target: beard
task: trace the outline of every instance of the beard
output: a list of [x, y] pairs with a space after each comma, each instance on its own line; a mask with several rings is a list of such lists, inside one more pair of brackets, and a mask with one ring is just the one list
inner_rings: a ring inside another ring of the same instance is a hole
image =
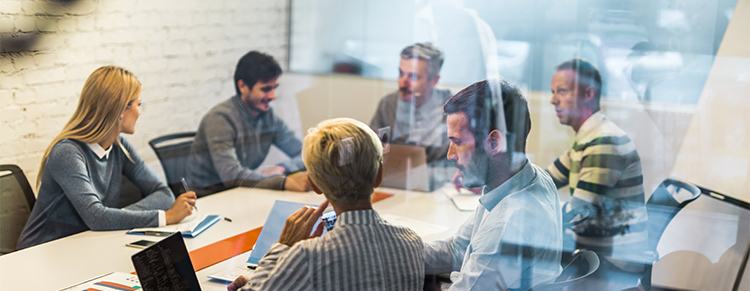
[[464, 166], [458, 165], [454, 160], [454, 164], [461, 172], [462, 184], [468, 188], [478, 187], [486, 185], [489, 162], [489, 158], [481, 144], [478, 144], [468, 164]]
[[410, 95], [413, 97], [421, 97], [422, 95], [422, 93], [420, 92], [416, 92], [406, 87], [399, 87], [400, 98], [401, 96], [402, 98], [402, 99], [406, 96]]

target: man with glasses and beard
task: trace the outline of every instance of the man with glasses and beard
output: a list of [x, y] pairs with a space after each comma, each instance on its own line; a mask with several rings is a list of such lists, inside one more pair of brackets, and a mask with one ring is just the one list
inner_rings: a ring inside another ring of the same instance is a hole
[[526, 157], [525, 146], [531, 124], [526, 100], [518, 87], [503, 80], [493, 79], [473, 84], [450, 98], [443, 108], [447, 121], [447, 134], [451, 144], [446, 157], [456, 165], [463, 184], [467, 187], [484, 187], [477, 209], [452, 237], [425, 244], [425, 274], [440, 274], [451, 273], [452, 290], [527, 290], [539, 284], [553, 282], [561, 272], [562, 228], [561, 210], [555, 185], [546, 171], [532, 164]]
[[[212, 108], [202, 119], [196, 134], [187, 168], [188, 183], [194, 187], [199, 197], [239, 186], [298, 191], [310, 191], [306, 172], [296, 173], [305, 169], [301, 159], [301, 141], [274, 112], [270, 104], [276, 97], [276, 89], [279, 85], [278, 79], [282, 72], [278, 63], [269, 55], [254, 50], [243, 56], [238, 63], [234, 75], [236, 95]], [[275, 145], [292, 159], [264, 169], [258, 169], [268, 153], [271, 145]]]

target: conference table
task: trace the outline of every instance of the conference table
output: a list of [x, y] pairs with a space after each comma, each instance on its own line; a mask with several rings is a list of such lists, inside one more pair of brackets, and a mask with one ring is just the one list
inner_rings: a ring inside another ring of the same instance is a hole
[[[140, 239], [159, 240], [159, 237], [126, 234], [126, 229], [117, 231], [87, 231], [9, 254], [0, 257], [0, 290], [60, 290], [110, 272], [135, 272], [130, 257], [141, 250], [125, 246], [126, 244]], [[318, 205], [324, 201], [324, 197], [313, 192], [304, 193], [244, 188], [236, 188], [198, 199], [197, 206], [201, 214], [216, 214], [230, 219], [230, 221], [222, 219], [195, 238], [184, 238], [188, 251], [193, 251], [263, 226], [275, 200], [283, 200]], [[374, 208], [382, 215], [403, 219], [408, 222], [421, 222], [434, 227], [422, 238], [427, 241], [449, 237], [473, 212], [458, 210], [441, 189], [430, 193], [380, 188], [375, 191], [394, 194], [373, 204]], [[207, 276], [232, 268], [244, 262], [249, 256], [249, 252], [245, 252], [198, 271], [197, 276], [203, 290], [226, 290], [226, 283], [209, 279]]]
[[[707, 213], [704, 208], [693, 210], [689, 207], [677, 215], [665, 233], [658, 251], [663, 257], [654, 265], [653, 284], [663, 286], [672, 286], [683, 289], [694, 289], [730, 290], [739, 263], [732, 249], [741, 248], [743, 252], [749, 237], [747, 228], [748, 212], [739, 208], [734, 214], [718, 207]], [[8, 254], [0, 256], [0, 290], [60, 290], [111, 272], [134, 273], [131, 256], [141, 250], [124, 246], [139, 239], [160, 240], [157, 236], [127, 235], [125, 230], [113, 231], [88, 231]], [[203, 250], [218, 243], [256, 230], [263, 225], [275, 201], [282, 200], [319, 205], [325, 198], [312, 192], [305, 193], [243, 188], [236, 188], [198, 199], [199, 214], [216, 214], [230, 219], [231, 221], [222, 219], [195, 238], [184, 238], [188, 251]], [[430, 193], [380, 188], [375, 191], [394, 194], [373, 204], [374, 208], [390, 222], [411, 227], [427, 241], [449, 237], [471, 215], [472, 211], [459, 211], [442, 188]], [[226, 290], [226, 283], [210, 279], [206, 276], [242, 266], [249, 256], [247, 250], [197, 271], [197, 276], [203, 290]], [[682, 231], [697, 228], [704, 234], [698, 239], [693, 235], [688, 240]], [[429, 232], [419, 228], [419, 223], [427, 224]], [[702, 203], [717, 204], [710, 199], [704, 199]], [[706, 258], [702, 260], [692, 259], [705, 254]], [[691, 283], [696, 278], [707, 281]], [[699, 268], [695, 263], [706, 261]], [[733, 244], [740, 246], [727, 250]], [[727, 246], [716, 248], [720, 243]], [[701, 274], [708, 271], [712, 276]]]

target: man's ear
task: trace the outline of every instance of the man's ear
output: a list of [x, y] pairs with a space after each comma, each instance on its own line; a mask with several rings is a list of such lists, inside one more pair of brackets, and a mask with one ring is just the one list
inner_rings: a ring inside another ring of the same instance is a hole
[[438, 82], [440, 78], [440, 76], [441, 75], [437, 74], [430, 80], [430, 85], [433, 87], [435, 87]]
[[315, 193], [319, 194], [323, 194], [323, 193], [314, 182], [310, 179], [309, 175], [308, 174], [307, 179], [311, 187]]
[[382, 160], [379, 164], [379, 166], [375, 181], [373, 188], [375, 188], [379, 186], [381, 184], [382, 180], [383, 173]]
[[586, 102], [586, 103], [590, 103], [594, 101], [596, 93], [596, 88], [593, 86], [587, 86], [584, 90], [584, 94], [583, 96]]
[[237, 81], [237, 86], [242, 94], [244, 92], [246, 91], [249, 91], [250, 89], [244, 81], [240, 79], [240, 80]]
[[500, 130], [494, 129], [496, 130], [491, 131], [488, 136], [485, 143], [486, 149], [485, 147], [486, 152], [490, 154], [491, 156], [506, 152], [507, 150], [507, 140], [504, 134], [499, 131]]

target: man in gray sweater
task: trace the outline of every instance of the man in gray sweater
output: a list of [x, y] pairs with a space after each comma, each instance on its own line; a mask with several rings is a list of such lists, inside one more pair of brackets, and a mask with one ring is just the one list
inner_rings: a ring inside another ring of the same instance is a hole
[[449, 145], [449, 141], [446, 136], [446, 124], [442, 109], [443, 104], [452, 96], [450, 91], [435, 88], [440, 78], [440, 71], [444, 58], [442, 52], [436, 47], [430, 43], [417, 43], [403, 49], [401, 53], [401, 60], [399, 65], [398, 90], [383, 97], [380, 102], [370, 123], [370, 127], [381, 135], [385, 133], [391, 134], [392, 138], [389, 142], [395, 144], [415, 145], [425, 147], [427, 158], [427, 162], [430, 167], [430, 177], [431, 187], [440, 186], [449, 179], [455, 170], [446, 157]]
[[[196, 193], [201, 196], [240, 186], [283, 190], [310, 191], [306, 172], [296, 173], [305, 170], [301, 158], [301, 142], [280, 118], [274, 114], [269, 102], [276, 99], [276, 90], [281, 69], [277, 62], [269, 55], [252, 50], [240, 59], [235, 70], [234, 78], [237, 95], [215, 106], [202, 119], [195, 137], [187, 170], [188, 183], [197, 188]], [[293, 159], [262, 169], [258, 168], [266, 156], [272, 144]]]

